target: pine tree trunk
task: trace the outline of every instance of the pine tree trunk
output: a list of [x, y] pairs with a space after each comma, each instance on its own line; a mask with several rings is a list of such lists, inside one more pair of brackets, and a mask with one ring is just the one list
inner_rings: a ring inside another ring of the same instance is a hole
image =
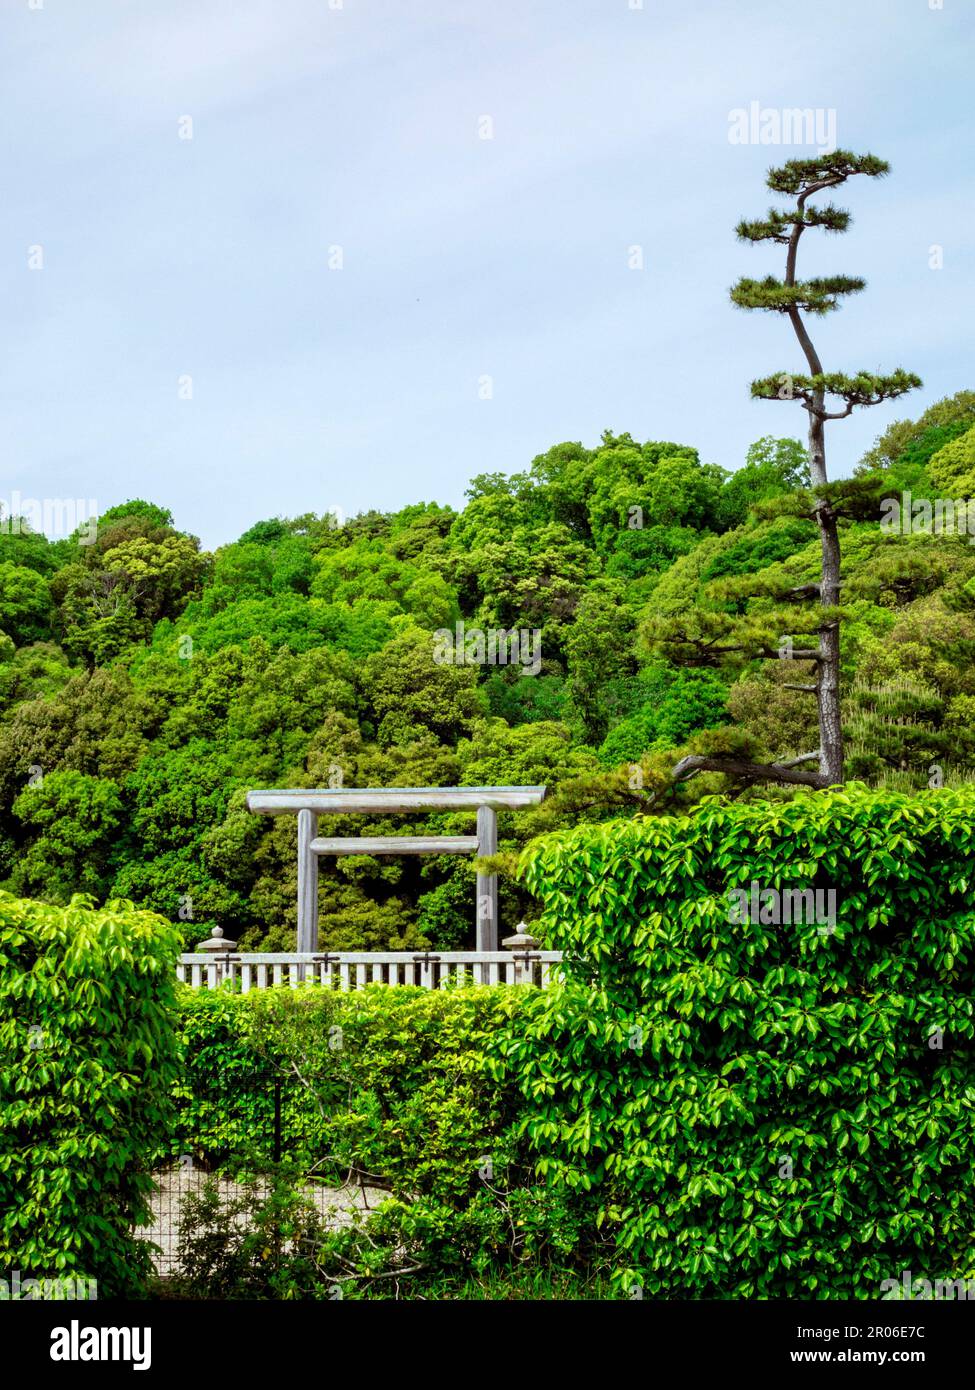
[[[838, 621], [823, 622], [819, 629], [819, 658], [816, 683], [820, 734], [820, 773], [833, 785], [843, 782], [844, 764], [840, 698], [840, 633]], [[835, 608], [839, 603], [840, 549], [836, 516], [828, 502], [821, 498], [817, 502], [815, 515], [821, 541], [821, 570], [820, 596], [823, 607]], [[809, 444], [810, 475], [813, 486], [823, 486], [826, 482], [824, 423], [815, 410], [810, 413]], [[821, 399], [814, 402], [821, 410]]]

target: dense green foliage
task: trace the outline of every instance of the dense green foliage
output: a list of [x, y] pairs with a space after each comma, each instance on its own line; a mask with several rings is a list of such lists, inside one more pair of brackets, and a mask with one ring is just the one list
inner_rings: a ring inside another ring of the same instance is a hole
[[0, 894], [0, 1264], [27, 1277], [96, 1279], [100, 1297], [133, 1295], [143, 1288], [151, 1268], [146, 1245], [133, 1239], [132, 1226], [143, 1218], [152, 1184], [149, 1161], [169, 1130], [172, 1088], [178, 1075], [178, 1052], [174, 1016], [176, 933], [165, 921], [118, 901], [101, 911], [79, 896], [62, 909]]
[[[762, 760], [799, 755], [816, 746], [815, 701], [794, 686], [809, 681], [808, 662], [761, 660], [788, 637], [801, 649], [815, 614], [788, 596], [819, 577], [803, 447], [795, 440], [758, 440], [736, 473], [700, 461], [692, 447], [607, 434], [595, 448], [557, 444], [521, 474], [477, 477], [461, 512], [430, 503], [361, 515], [338, 527], [330, 516], [261, 521], [236, 542], [206, 555], [161, 506], [130, 501], [103, 515], [97, 533], [54, 542], [10, 526], [0, 533], [0, 884], [63, 905], [77, 892], [130, 899], [170, 919], [191, 945], [218, 924], [246, 948], [285, 949], [295, 941], [295, 823], [248, 816], [243, 792], [255, 786], [547, 783], [550, 795], [539, 809], [501, 817], [502, 927], [538, 910], [508, 870], [535, 834], [615, 816], [680, 809], [729, 784], [712, 773], [665, 793], [671, 765], [685, 751], [732, 752]], [[842, 522], [844, 709], [852, 775], [904, 789], [965, 779], [975, 745], [975, 553], [966, 536], [882, 533], [879, 500], [906, 487], [918, 498], [969, 494], [973, 396], [964, 392], [886, 434]], [[333, 949], [472, 946], [473, 864], [464, 858], [353, 859], [322, 862], [321, 941]], [[540, 631], [540, 667], [437, 663], [433, 634], [460, 621], [470, 628]], [[472, 833], [472, 815], [336, 820], [334, 834]]]
[[[530, 999], [531, 1025], [506, 1050], [527, 1102], [522, 1124], [550, 1184], [590, 1196], [600, 1230], [614, 1237], [623, 1276], [653, 1297], [879, 1297], [882, 1281], [909, 1269], [949, 1278], [975, 1275], [971, 1196], [975, 1170], [975, 880], [975, 792], [939, 790], [910, 797], [853, 786], [848, 791], [800, 795], [789, 804], [726, 805], [707, 800], [686, 819], [657, 818], [577, 830], [539, 841], [530, 853], [526, 873], [545, 903], [542, 925], [547, 944], [567, 952], [569, 984]], [[758, 914], [736, 912], [732, 889], [809, 890], [835, 893], [835, 913], [774, 914], [774, 900], [762, 897]]]
[[[515, 1078], [501, 1071], [500, 1041], [517, 1022], [529, 990], [467, 986], [442, 990], [376, 986], [346, 994], [313, 986], [248, 993], [180, 993], [187, 1065], [178, 1088], [170, 1157], [241, 1173], [276, 1173], [282, 1182], [266, 1201], [259, 1190], [243, 1199], [257, 1230], [303, 1231], [301, 1258], [268, 1266], [258, 1253], [270, 1243], [228, 1239], [226, 1217], [208, 1193], [186, 1213], [192, 1232], [183, 1249], [188, 1291], [195, 1296], [281, 1296], [286, 1284], [308, 1298], [371, 1291], [395, 1273], [425, 1280], [531, 1266], [584, 1272], [584, 1241], [570, 1203], [535, 1177], [529, 1147], [515, 1130], [519, 1099]], [[310, 1176], [333, 1184], [352, 1179], [387, 1191], [364, 1236], [358, 1227], [329, 1233], [301, 1206], [300, 1191]], [[281, 1119], [277, 1162], [272, 1145], [275, 1082], [279, 1088]], [[317, 1246], [315, 1260], [307, 1261], [308, 1241]]]
[[[669, 1298], [875, 1298], [906, 1269], [934, 1280], [975, 1277], [970, 1195], [975, 1174], [975, 882], [975, 790], [938, 790], [910, 796], [853, 785], [848, 791], [800, 795], [787, 803], [727, 804], [707, 799], [687, 817], [642, 818], [543, 837], [528, 851], [523, 868], [545, 906], [539, 930], [565, 953], [565, 982], [546, 990], [466, 987], [437, 991], [377, 986], [342, 995], [318, 987], [182, 998], [189, 1054], [173, 1150], [214, 1162], [245, 1159], [259, 1172], [269, 1168], [270, 1077], [283, 1079], [283, 1152], [295, 1173], [364, 1180], [390, 1193], [362, 1228], [305, 1230], [317, 1257], [275, 1267], [307, 1296], [371, 1294], [390, 1276], [410, 1281], [509, 1276], [521, 1267], [598, 1282], [621, 1295]], [[275, 1293], [252, 1250], [217, 1237], [218, 1213], [202, 1204], [187, 1249], [197, 1293], [242, 1279], [253, 1297]], [[268, 1203], [251, 1198], [253, 1220], [288, 1230], [311, 1217], [279, 1190]], [[732, 890], [762, 888], [756, 911], [738, 912]], [[812, 892], [804, 910], [781, 911], [786, 893]]]
[[465, 1159], [482, 1151], [504, 1110], [504, 1094], [486, 1082], [484, 1048], [518, 1008], [519, 992], [494, 987], [430, 991], [416, 988], [366, 989], [349, 994], [310, 987], [302, 990], [259, 990], [246, 995], [183, 989], [180, 1000], [186, 1061], [171, 1149], [176, 1155], [194, 1151], [203, 1163], [244, 1162], [255, 1169], [272, 1159], [273, 1082], [281, 1081], [281, 1150], [300, 1164], [318, 1163], [329, 1154], [327, 1172], [338, 1177], [350, 1171], [384, 1178], [418, 1194], [444, 1184], [467, 1192], [477, 1175]]

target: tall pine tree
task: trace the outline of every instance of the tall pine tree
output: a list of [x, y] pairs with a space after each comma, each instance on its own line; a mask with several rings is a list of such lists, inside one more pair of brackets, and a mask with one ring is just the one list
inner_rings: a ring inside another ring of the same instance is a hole
[[[840, 702], [840, 545], [837, 521], [846, 488], [828, 483], [825, 434], [827, 422], [848, 417], [855, 408], [881, 404], [921, 385], [918, 376], [899, 369], [884, 377], [865, 370], [853, 376], [824, 370], [803, 316], [822, 316], [837, 309], [843, 297], [860, 292], [866, 286], [863, 279], [841, 275], [803, 280], [796, 278], [799, 241], [809, 227], [840, 234], [850, 226], [850, 213], [829, 203], [820, 207], [809, 202], [815, 195], [837, 187], [858, 174], [878, 179], [889, 171], [889, 164], [878, 158], [839, 150], [808, 159], [792, 160], [768, 173], [767, 187], [795, 201], [786, 209], [772, 208], [763, 219], [739, 223], [737, 237], [750, 243], [772, 242], [786, 247], [785, 278], [741, 279], [731, 290], [732, 301], [741, 308], [776, 313], [788, 317], [808, 366], [805, 373], [782, 371], [751, 383], [751, 395], [757, 399], [797, 401], [807, 413], [811, 511], [821, 536], [821, 582], [792, 597], [819, 600], [818, 645], [793, 655], [815, 663], [815, 684], [795, 687], [813, 692], [818, 702], [820, 749], [784, 763], [756, 764], [693, 755], [682, 760], [674, 772], [678, 779], [700, 770], [723, 770], [747, 781], [774, 780], [824, 787], [843, 782], [844, 760]], [[800, 764], [818, 761], [817, 772], [803, 770]]]

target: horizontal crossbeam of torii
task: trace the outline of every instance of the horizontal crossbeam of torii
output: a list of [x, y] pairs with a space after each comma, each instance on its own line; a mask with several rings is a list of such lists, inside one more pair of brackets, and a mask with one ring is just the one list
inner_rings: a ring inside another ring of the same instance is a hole
[[[298, 819], [298, 912], [297, 951], [318, 952], [318, 856], [325, 854], [413, 855], [418, 854], [473, 853], [482, 858], [497, 853], [497, 810], [535, 806], [545, 797], [545, 786], [507, 786], [497, 787], [365, 788], [262, 790], [248, 792], [246, 802], [249, 812], [268, 815], [295, 814]], [[477, 836], [366, 837], [318, 837], [319, 816], [330, 814], [373, 814], [402, 813], [422, 810], [477, 810]], [[478, 952], [498, 950], [497, 875], [477, 874], [476, 945]]]

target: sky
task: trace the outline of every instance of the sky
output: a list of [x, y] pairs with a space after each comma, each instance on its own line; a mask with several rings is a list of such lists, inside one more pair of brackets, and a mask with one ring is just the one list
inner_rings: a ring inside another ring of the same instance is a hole
[[733, 308], [727, 289], [741, 275], [781, 274], [781, 248], [738, 243], [733, 227], [775, 201], [763, 184], [768, 166], [817, 153], [815, 144], [734, 143], [733, 111], [807, 108], [834, 122], [838, 145], [889, 159], [890, 178], [851, 180], [834, 199], [855, 214], [848, 235], [804, 237], [799, 274], [862, 273], [869, 287], [813, 330], [826, 370], [915, 370], [924, 389], [830, 427], [830, 474], [843, 477], [885, 426], [975, 382], [971, 353], [975, 0], [535, 0], [0, 0], [0, 76], [6, 137], [0, 149], [0, 282], [6, 330], [0, 341], [1, 497], [90, 499], [101, 510], [134, 496], [158, 502], [211, 549], [263, 518], [441, 502], [459, 506], [474, 474], [520, 471], [557, 441], [597, 443], [603, 430], [694, 445], [704, 460], [735, 469], [761, 434], [803, 436], [806, 416], [797, 404], [750, 401], [750, 379], [804, 366], [787, 321]]

